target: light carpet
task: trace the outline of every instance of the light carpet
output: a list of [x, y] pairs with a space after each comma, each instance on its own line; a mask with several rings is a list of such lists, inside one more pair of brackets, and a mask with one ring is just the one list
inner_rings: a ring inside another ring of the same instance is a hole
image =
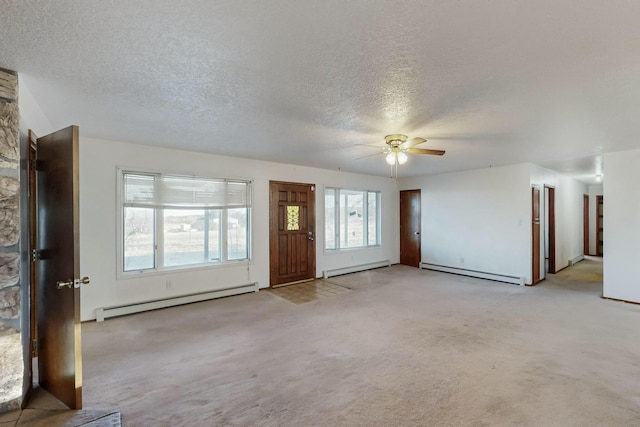
[[640, 306], [600, 299], [602, 263], [591, 258], [550, 277], [536, 287], [524, 287], [401, 266], [396, 266], [332, 278], [332, 282], [354, 290], [303, 304], [294, 304], [267, 291], [155, 311], [83, 325], [84, 361], [84, 396], [86, 407], [114, 407], [122, 413], [123, 426], [580, 426], [640, 426]]

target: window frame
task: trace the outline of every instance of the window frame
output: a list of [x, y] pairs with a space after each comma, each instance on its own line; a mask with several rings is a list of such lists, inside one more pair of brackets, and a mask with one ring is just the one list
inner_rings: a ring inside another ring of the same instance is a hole
[[[323, 194], [324, 210], [323, 214], [324, 218], [324, 252], [328, 254], [346, 251], [359, 250], [378, 247], [382, 246], [382, 224], [381, 220], [382, 214], [382, 191], [380, 190], [345, 188], [341, 187], [325, 186]], [[340, 226], [341, 214], [340, 203], [343, 195], [341, 191], [355, 193], [362, 193], [363, 197], [362, 219], [363, 227], [363, 245], [359, 246], [354, 246], [342, 247], [341, 240], [342, 239]], [[336, 246], [328, 249], [326, 235], [328, 222], [326, 200], [327, 196], [327, 192], [333, 190], [334, 211], [333, 209], [334, 245]], [[376, 236], [376, 240], [375, 244], [369, 244], [369, 198], [371, 194], [375, 194], [376, 208], [376, 217], [375, 222]]]
[[[238, 206], [228, 207], [214, 207], [202, 210], [220, 211], [219, 229], [219, 241], [220, 261], [215, 261], [180, 265], [167, 267], [163, 264], [165, 255], [164, 248], [164, 211], [177, 208], [148, 207], [153, 210], [154, 258], [154, 267], [150, 268], [125, 271], [125, 262], [124, 235], [125, 225], [124, 186], [126, 174], [134, 174], [155, 176], [186, 177], [242, 182], [248, 185], [248, 199], [253, 201], [254, 180], [245, 178], [217, 177], [198, 175], [191, 173], [181, 173], [132, 167], [117, 167], [116, 182], [116, 279], [125, 279], [145, 276], [160, 275], [168, 273], [222, 268], [253, 264], [253, 207], [251, 201], [245, 208], [247, 217], [246, 221], [247, 233], [246, 238], [247, 258], [228, 260], [227, 248], [228, 218], [228, 210], [238, 208]], [[196, 210], [203, 208], [198, 207], [194, 208], [183, 208]]]

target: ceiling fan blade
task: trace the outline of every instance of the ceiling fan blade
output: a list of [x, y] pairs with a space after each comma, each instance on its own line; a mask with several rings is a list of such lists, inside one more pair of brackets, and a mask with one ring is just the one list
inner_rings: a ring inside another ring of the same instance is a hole
[[421, 154], [436, 155], [441, 156], [445, 154], [444, 150], [423, 149], [417, 148], [410, 148], [405, 151], [408, 153], [417, 154]]
[[414, 147], [427, 141], [426, 139], [420, 137], [417, 137], [413, 138], [405, 144], [408, 144], [408, 148], [410, 147]]
[[370, 147], [381, 149], [382, 147], [378, 144], [355, 144], [355, 146], [359, 146]]
[[385, 153], [384, 151], [380, 151], [378, 152], [364, 156], [357, 158], [354, 160], [358, 160], [370, 157], [375, 156], [382, 154], [386, 154]]

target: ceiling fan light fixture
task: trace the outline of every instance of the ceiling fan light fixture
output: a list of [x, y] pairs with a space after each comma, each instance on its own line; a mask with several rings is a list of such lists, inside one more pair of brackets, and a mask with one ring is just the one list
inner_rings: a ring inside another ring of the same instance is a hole
[[408, 158], [407, 154], [401, 151], [397, 153], [397, 160], [400, 165], [401, 165], [405, 164], [408, 160]]
[[392, 152], [391, 152], [387, 154], [385, 158], [386, 163], [390, 165], [394, 165], [396, 162], [396, 153]]
[[423, 154], [441, 156], [445, 154], [445, 150], [440, 150], [416, 148], [416, 146], [427, 141], [425, 138], [417, 137], [412, 138], [410, 141], [406, 135], [402, 134], [392, 134], [385, 136], [386, 146], [376, 153], [358, 158], [364, 158], [380, 154], [385, 155], [385, 162], [393, 168], [395, 165], [396, 173], [398, 165], [405, 165], [408, 161], [408, 154]]

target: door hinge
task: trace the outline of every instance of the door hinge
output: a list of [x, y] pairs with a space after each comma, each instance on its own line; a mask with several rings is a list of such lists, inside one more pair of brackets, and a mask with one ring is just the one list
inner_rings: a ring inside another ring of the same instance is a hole
[[34, 171], [40, 170], [41, 162], [36, 159], [31, 159], [29, 163], [29, 166], [31, 170], [36, 170]]
[[37, 353], [38, 347], [38, 343], [37, 339], [33, 339], [32, 342], [32, 353]]
[[32, 249], [31, 254], [31, 261], [34, 262], [39, 260], [40, 259], [41, 259], [40, 255], [40, 251], [36, 249]]

